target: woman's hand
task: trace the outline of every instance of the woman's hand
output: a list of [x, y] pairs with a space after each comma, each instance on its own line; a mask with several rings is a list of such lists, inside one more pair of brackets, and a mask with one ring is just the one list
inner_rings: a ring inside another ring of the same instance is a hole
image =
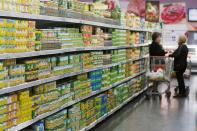
[[174, 50], [170, 49], [166, 49], [167, 54], [170, 53], [170, 54], [174, 52]]
[[168, 56], [172, 53], [166, 53], [165, 56], [168, 57], [170, 57]]

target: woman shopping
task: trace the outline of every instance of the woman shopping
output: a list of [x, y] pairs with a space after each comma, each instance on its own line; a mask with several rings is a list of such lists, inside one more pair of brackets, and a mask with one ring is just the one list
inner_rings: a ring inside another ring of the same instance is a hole
[[157, 32], [154, 32], [152, 36], [152, 43], [149, 48], [149, 52], [150, 56], [165, 56], [166, 53], [163, 48], [161, 44], [160, 45], [161, 41], [161, 34]]
[[[162, 57], [163, 55], [164, 57], [166, 53], [165, 51], [160, 43], [161, 43], [161, 34], [157, 32], [154, 32], [152, 35], [152, 42], [150, 46], [149, 47], [149, 54], [151, 58], [150, 61], [150, 65], [155, 64], [159, 64], [160, 62], [159, 58], [157, 61], [157, 56]], [[153, 85], [153, 92], [154, 92], [158, 93], [157, 86], [158, 88], [159, 82], [154, 82]], [[151, 65], [150, 67], [151, 71], [153, 67]], [[164, 61], [160, 64], [165, 64]]]
[[170, 55], [168, 56], [170, 57], [174, 57], [174, 71], [176, 72], [176, 76], [178, 83], [179, 93], [173, 97], [176, 97], [174, 98], [179, 97], [186, 97], [187, 95], [185, 86], [184, 79], [183, 75], [187, 67], [187, 63], [188, 49], [185, 43], [186, 43], [186, 37], [184, 36], [180, 36], [178, 42], [178, 48]]

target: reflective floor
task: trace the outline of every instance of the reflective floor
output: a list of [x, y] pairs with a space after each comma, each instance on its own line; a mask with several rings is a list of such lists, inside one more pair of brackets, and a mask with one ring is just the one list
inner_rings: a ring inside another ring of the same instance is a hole
[[[93, 131], [197, 131], [196, 126], [197, 128], [197, 101], [196, 97], [197, 85], [197, 76], [193, 76], [190, 83], [190, 94], [188, 98], [184, 99], [175, 99], [171, 97], [168, 101], [164, 96], [161, 102], [159, 99], [144, 100], [135, 108], [133, 107], [134, 103], [131, 103], [126, 106], [111, 117], [96, 127]], [[176, 83], [172, 83], [173, 87]]]

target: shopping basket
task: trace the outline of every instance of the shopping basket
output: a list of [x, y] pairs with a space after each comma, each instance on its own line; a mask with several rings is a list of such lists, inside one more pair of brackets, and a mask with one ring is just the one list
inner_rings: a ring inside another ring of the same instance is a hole
[[171, 75], [173, 67], [173, 59], [169, 57], [161, 56], [151, 56], [150, 59], [150, 66], [148, 70], [147, 77], [148, 77], [148, 81], [153, 83], [153, 85], [158, 86], [159, 83], [164, 82], [162, 83], [167, 83], [167, 88], [166, 90], [162, 92], [163, 91], [158, 91], [157, 88], [159, 87], [153, 87], [156, 89], [152, 91], [149, 95], [156, 95], [160, 96], [160, 99], [163, 93], [166, 93], [166, 96], [170, 97], [171, 93], [170, 91], [170, 87]]

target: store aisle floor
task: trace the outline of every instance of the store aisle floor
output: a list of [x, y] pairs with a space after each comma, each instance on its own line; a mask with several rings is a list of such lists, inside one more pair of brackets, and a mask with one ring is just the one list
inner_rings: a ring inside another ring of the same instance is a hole
[[197, 87], [197, 76], [193, 76], [191, 80], [190, 93], [190, 94], [189, 98], [185, 99], [176, 99], [172, 98], [168, 101], [164, 96], [161, 102], [157, 99], [145, 100], [135, 108], [131, 108], [133, 107], [133, 103], [131, 103], [126, 106], [111, 117], [96, 127], [93, 131], [196, 131], [196, 123], [197, 113], [196, 115], [197, 107], [196, 95]]

